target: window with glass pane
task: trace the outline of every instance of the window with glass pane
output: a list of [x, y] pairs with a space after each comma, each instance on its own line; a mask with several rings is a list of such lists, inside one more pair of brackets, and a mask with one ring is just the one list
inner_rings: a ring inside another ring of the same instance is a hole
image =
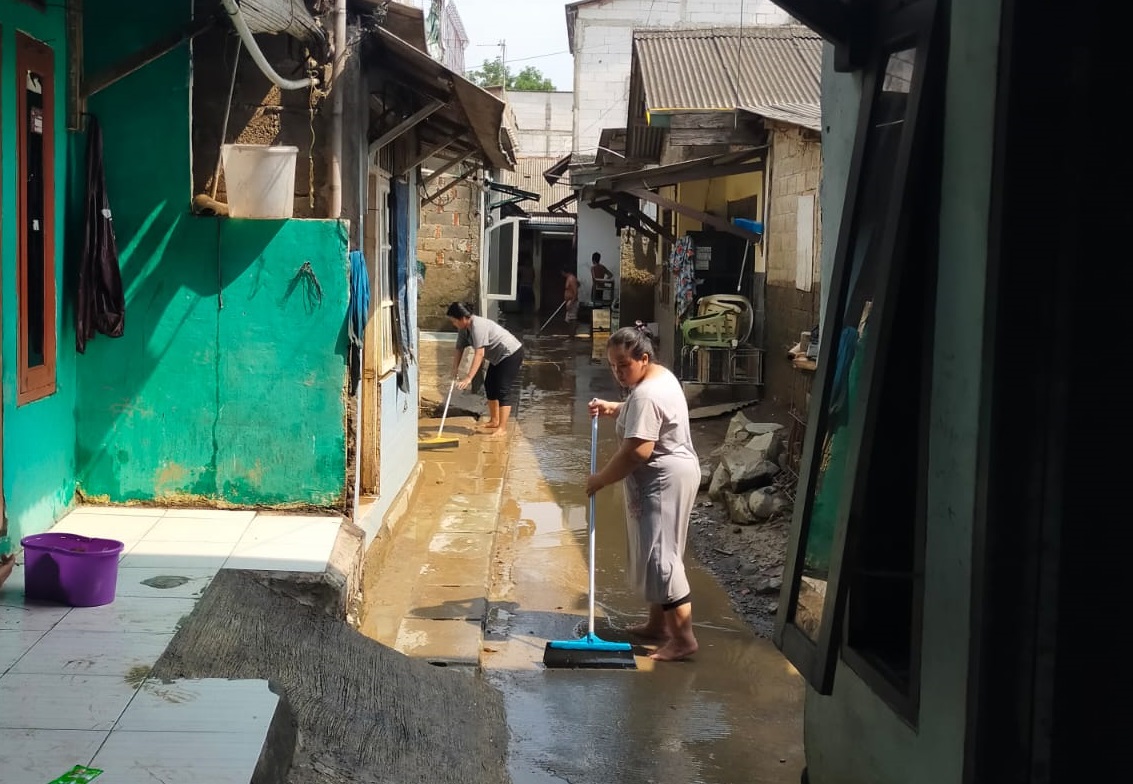
[[55, 266], [54, 143], [54, 58], [52, 49], [19, 33], [17, 42], [18, 179], [18, 268], [19, 329], [18, 342], [19, 378], [18, 403], [29, 403], [55, 392], [56, 308]]
[[927, 133], [921, 124], [924, 104], [935, 106], [942, 95], [939, 80], [926, 77], [936, 3], [923, 0], [902, 18], [911, 25], [878, 35], [883, 43], [866, 74], [855, 156], [831, 282], [831, 296], [822, 326], [819, 385], [812, 402], [782, 603], [774, 639], [819, 693], [830, 693], [848, 604], [850, 608], [848, 645], [856, 645], [857, 663], [886, 682], [891, 692], [909, 696], [919, 649], [919, 544], [923, 527], [920, 496], [924, 434], [920, 419], [927, 406], [926, 319], [933, 310], [927, 296], [936, 252], [935, 237], [926, 233], [938, 208], [939, 176], [925, 178], [924, 159], [940, 156], [925, 144]]
[[520, 219], [508, 218], [494, 225], [489, 229], [488, 244], [489, 255], [488, 260], [488, 285], [487, 294], [489, 300], [512, 301], [516, 299], [517, 289], [517, 275]]

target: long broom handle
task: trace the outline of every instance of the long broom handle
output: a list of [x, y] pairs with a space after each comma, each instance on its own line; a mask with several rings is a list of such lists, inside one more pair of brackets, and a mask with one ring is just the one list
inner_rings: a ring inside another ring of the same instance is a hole
[[[592, 637], [595, 632], [595, 572], [596, 550], [596, 496], [592, 494], [589, 498], [589, 520], [588, 524], [589, 552], [589, 604], [588, 631]], [[597, 473], [598, 415], [592, 416], [591, 430], [590, 474]]]
[[550, 318], [540, 327], [539, 332], [542, 332], [554, 319], [563, 308], [566, 304], [566, 300], [555, 310]]
[[450, 389], [447, 396], [437, 436], [436, 438], [440, 440], [445, 423], [455, 384], [455, 378], [450, 383]]

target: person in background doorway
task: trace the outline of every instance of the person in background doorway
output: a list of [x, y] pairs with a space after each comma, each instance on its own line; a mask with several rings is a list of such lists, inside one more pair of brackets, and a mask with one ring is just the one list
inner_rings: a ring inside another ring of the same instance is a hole
[[563, 270], [564, 284], [565, 317], [572, 336], [576, 333], [580, 302], [579, 301], [579, 281], [576, 275], [571, 270]]
[[692, 442], [688, 408], [681, 384], [671, 372], [655, 362], [652, 340], [643, 325], [618, 329], [607, 341], [607, 357], [616, 381], [630, 393], [623, 403], [594, 399], [589, 404], [590, 415], [615, 418], [620, 448], [602, 470], [589, 476], [586, 487], [589, 496], [621, 480], [624, 490], [630, 584], [642, 594], [649, 607], [648, 622], [630, 629], [631, 633], [661, 643], [651, 658], [658, 661], [682, 661], [699, 650], [692, 626], [691, 590], [683, 561], [690, 517], [701, 479], [699, 459]]
[[489, 409], [489, 421], [482, 427], [486, 432], [506, 434], [512, 408], [517, 399], [518, 384], [523, 361], [523, 348], [521, 342], [507, 330], [489, 319], [474, 315], [471, 306], [454, 301], [447, 310], [447, 316], [458, 331], [458, 336], [453, 365], [453, 378], [457, 379], [465, 348], [471, 346], [474, 350], [473, 360], [466, 376], [455, 381], [458, 389], [468, 390], [483, 362], [489, 363], [484, 385]]
[[601, 254], [595, 251], [592, 255], [591, 271], [592, 283], [592, 300], [596, 303], [604, 303], [612, 301], [612, 296], [614, 284], [614, 276], [611, 270], [601, 263]]

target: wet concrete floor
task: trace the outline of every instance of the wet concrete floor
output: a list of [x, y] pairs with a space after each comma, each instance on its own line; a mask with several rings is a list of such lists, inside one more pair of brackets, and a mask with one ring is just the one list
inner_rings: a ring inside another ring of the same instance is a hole
[[[587, 504], [583, 486], [589, 463], [589, 421], [585, 405], [591, 397], [617, 398], [617, 389], [604, 363], [595, 361], [589, 340], [527, 338], [523, 393], [515, 426], [506, 441], [476, 435], [472, 418], [451, 419], [444, 432], [459, 438], [457, 446], [422, 453], [423, 470], [408, 512], [398, 520], [379, 566], [366, 572], [363, 633], [410, 656], [485, 678], [503, 694], [507, 715], [509, 773], [515, 783], [734, 784], [752, 782], [796, 784], [802, 768], [802, 681], [770, 642], [757, 638], [731, 610], [726, 594], [689, 554], [696, 633], [702, 648], [691, 662], [656, 664], [641, 654], [636, 671], [555, 670], [543, 668], [545, 642], [577, 636], [585, 625]], [[598, 495], [598, 631], [609, 639], [625, 639], [621, 629], [645, 619], [645, 606], [624, 584], [625, 536], [620, 488], [610, 488]], [[603, 461], [617, 448], [611, 421], [602, 421], [599, 454]], [[434, 423], [423, 423], [422, 436], [436, 433]]]
[[[528, 339], [523, 395], [516, 429], [510, 437], [488, 596], [488, 612], [480, 660], [485, 677], [504, 694], [510, 730], [509, 769], [514, 782], [634, 782], [664, 784], [734, 784], [740, 782], [798, 782], [802, 768], [802, 680], [770, 642], [757, 638], [731, 610], [725, 593], [688, 553], [693, 588], [695, 629], [701, 649], [691, 662], [657, 664], [639, 654], [637, 671], [554, 670], [541, 665], [546, 640], [575, 637], [585, 625], [587, 504], [583, 486], [589, 463], [589, 421], [585, 403], [594, 396], [617, 399], [617, 389], [604, 362], [592, 360], [589, 340]], [[645, 606], [624, 584], [625, 536], [620, 488], [610, 488], [599, 494], [597, 509], [598, 550], [597, 589], [599, 635], [624, 640], [622, 629], [645, 619]], [[599, 460], [604, 461], [616, 448], [612, 422], [601, 422]]]

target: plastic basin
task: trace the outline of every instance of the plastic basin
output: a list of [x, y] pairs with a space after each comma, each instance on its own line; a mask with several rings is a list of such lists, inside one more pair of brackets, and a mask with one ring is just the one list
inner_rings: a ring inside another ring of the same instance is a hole
[[46, 533], [23, 537], [25, 593], [26, 598], [60, 603], [74, 607], [94, 607], [112, 603], [115, 597], [119, 560], [124, 544], [119, 541], [62, 533]]

